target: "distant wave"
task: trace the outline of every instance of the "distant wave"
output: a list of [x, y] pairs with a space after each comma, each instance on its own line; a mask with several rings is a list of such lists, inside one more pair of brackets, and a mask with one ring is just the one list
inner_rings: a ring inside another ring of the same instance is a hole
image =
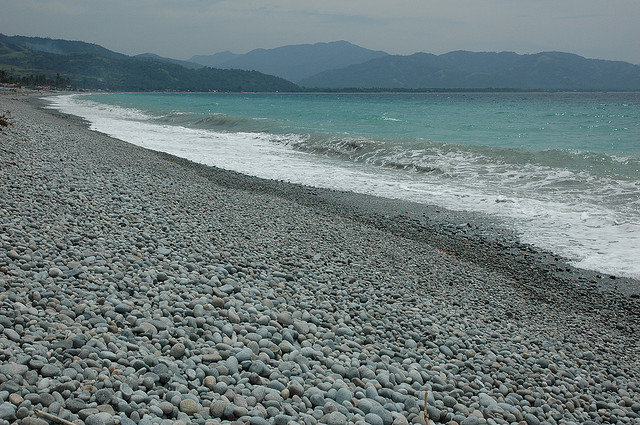
[[[199, 129], [208, 129], [227, 132], [242, 132], [269, 133], [280, 136], [288, 133], [290, 137], [274, 137], [274, 141], [290, 145], [294, 149], [377, 165], [408, 169], [420, 172], [439, 172], [446, 175], [448, 171], [428, 162], [435, 157], [447, 156], [473, 158], [476, 164], [529, 165], [565, 169], [577, 172], [587, 172], [592, 175], [615, 177], [625, 179], [637, 179], [640, 168], [640, 157], [624, 156], [595, 152], [554, 149], [535, 151], [523, 149], [448, 143], [419, 139], [382, 137], [376, 138], [314, 133], [300, 134], [286, 132], [290, 129], [283, 128], [281, 124], [267, 118], [250, 118], [219, 113], [206, 114], [175, 111], [168, 114], [152, 117], [153, 122]], [[147, 115], [141, 115], [140, 119], [150, 119]]]
[[153, 121], [165, 124], [185, 126], [185, 127], [203, 129], [211, 129], [219, 131], [265, 132], [269, 132], [277, 129], [277, 125], [269, 120], [262, 118], [249, 118], [218, 113], [208, 114], [190, 113], [176, 111], [163, 115], [154, 118]]

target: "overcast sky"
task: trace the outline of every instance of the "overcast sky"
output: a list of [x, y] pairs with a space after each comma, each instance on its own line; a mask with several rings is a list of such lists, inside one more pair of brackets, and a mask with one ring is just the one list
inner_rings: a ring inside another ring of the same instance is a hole
[[283, 45], [339, 40], [343, 39], [365, 47], [397, 54], [407, 54], [419, 51], [441, 53], [453, 50], [534, 52], [554, 50], [576, 53], [586, 57], [623, 60], [640, 65], [640, 0], [414, 0], [404, 1], [382, 0], [326, 0], [320, 1], [292, 0], [272, 1], [246, 0], [0, 0], [0, 32], [11, 35], [41, 36], [94, 42], [113, 50], [129, 54], [149, 52], [185, 60], [195, 54], [209, 54], [225, 50], [242, 53], [258, 47], [271, 48]]

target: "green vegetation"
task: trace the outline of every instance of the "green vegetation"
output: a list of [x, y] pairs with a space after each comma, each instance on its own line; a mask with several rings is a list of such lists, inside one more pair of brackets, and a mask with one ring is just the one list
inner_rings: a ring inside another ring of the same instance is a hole
[[44, 75], [46, 80], [56, 79], [56, 75], [75, 86], [80, 88], [125, 91], [298, 91], [298, 86], [286, 80], [254, 71], [224, 70], [209, 68], [189, 69], [177, 64], [151, 58], [136, 58], [109, 51], [99, 46], [86, 43], [24, 37], [9, 37], [0, 35], [0, 67], [15, 78], [22, 78], [26, 75]]
[[16, 36], [7, 36], [0, 33], [0, 43], [7, 43], [34, 51], [39, 51], [62, 55], [72, 53], [85, 53], [110, 58], [123, 58], [128, 56], [109, 50], [101, 46], [94, 44], [78, 41], [74, 41], [36, 37]]
[[71, 85], [71, 82], [69, 78], [61, 77], [59, 73], [53, 78], [49, 78], [44, 74], [34, 74], [19, 76], [10, 75], [4, 70], [0, 70], [0, 83], [5, 84], [12, 84], [29, 87], [40, 86], [47, 86], [59, 88], [65, 88]]

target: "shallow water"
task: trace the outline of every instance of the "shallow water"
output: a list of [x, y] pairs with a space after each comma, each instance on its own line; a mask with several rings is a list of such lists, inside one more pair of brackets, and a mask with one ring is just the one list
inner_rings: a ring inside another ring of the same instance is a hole
[[54, 108], [88, 119], [92, 128], [134, 144], [180, 156], [198, 162], [261, 177], [439, 205], [450, 209], [485, 213], [503, 220], [519, 234], [522, 240], [570, 258], [576, 266], [640, 279], [640, 93], [511, 94], [124, 94], [66, 95], [51, 99]]

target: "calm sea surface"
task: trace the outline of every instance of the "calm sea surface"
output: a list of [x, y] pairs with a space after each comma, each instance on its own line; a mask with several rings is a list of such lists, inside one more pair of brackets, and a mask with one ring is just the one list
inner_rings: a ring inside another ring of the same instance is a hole
[[454, 209], [490, 214], [515, 230], [522, 240], [570, 258], [576, 266], [640, 279], [640, 93], [508, 94], [118, 94], [64, 95], [53, 99], [52, 107], [87, 119], [95, 129], [132, 143], [210, 165], [261, 177], [402, 199]]

